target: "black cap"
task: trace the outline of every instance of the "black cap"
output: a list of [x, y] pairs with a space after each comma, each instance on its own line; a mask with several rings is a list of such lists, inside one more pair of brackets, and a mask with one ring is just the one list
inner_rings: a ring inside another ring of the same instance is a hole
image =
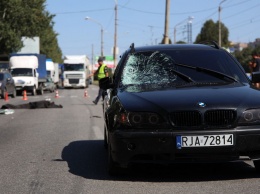
[[103, 58], [101, 57], [99, 57], [98, 62], [102, 62], [101, 61], [103, 62]]

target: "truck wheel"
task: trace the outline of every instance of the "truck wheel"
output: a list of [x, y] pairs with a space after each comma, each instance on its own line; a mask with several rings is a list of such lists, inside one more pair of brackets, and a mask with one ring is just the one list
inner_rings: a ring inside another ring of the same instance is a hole
[[40, 87], [39, 94], [42, 95], [44, 94], [44, 91], [42, 87]]
[[37, 88], [33, 87], [32, 94], [34, 97], [36, 94], [36, 89]]

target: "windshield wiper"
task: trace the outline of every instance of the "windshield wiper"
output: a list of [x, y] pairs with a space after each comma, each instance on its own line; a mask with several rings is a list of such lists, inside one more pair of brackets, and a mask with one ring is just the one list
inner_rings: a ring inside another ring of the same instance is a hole
[[233, 77], [223, 73], [209, 69], [200, 67], [191, 66], [184, 64], [175, 63], [175, 65], [191, 69], [193, 69], [199, 72], [204, 72], [208, 74], [223, 80], [227, 80], [224, 78], [227, 78], [235, 82], [238, 82], [238, 80]]
[[190, 83], [191, 82], [195, 82], [192, 78], [180, 72], [173, 69], [170, 69], [169, 71], [174, 73], [184, 80]]

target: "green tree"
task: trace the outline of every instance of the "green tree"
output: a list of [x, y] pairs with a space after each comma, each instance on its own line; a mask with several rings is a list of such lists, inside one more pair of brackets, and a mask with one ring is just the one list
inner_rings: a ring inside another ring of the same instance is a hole
[[[55, 61], [61, 61], [62, 54], [57, 41], [57, 34], [53, 31], [53, 27], [54, 23], [52, 21], [54, 15], [52, 15], [46, 11], [45, 0], [1, 0], [0, 3], [0, 54], [8, 54], [12, 52], [16, 52], [20, 50], [23, 46], [21, 40], [22, 36], [29, 37], [40, 36], [40, 50], [41, 54], [45, 54], [49, 57], [55, 57]], [[45, 44], [45, 42], [50, 42], [53, 44], [49, 45]], [[46, 47], [54, 48], [51, 50], [44, 47]]]
[[[197, 36], [195, 42], [195, 43], [199, 43], [205, 41], [213, 41], [218, 42], [219, 32], [219, 22], [216, 22], [216, 24], [213, 20], [209, 20], [205, 22], [200, 32]], [[222, 42], [221, 42], [223, 47], [227, 47], [229, 46], [228, 35], [229, 37], [229, 32], [226, 26], [222, 23], [221, 24], [221, 36]]]
[[234, 56], [240, 63], [243, 67], [247, 73], [250, 73], [249, 62], [252, 61], [252, 55], [255, 54], [260, 54], [260, 46], [259, 46], [255, 48], [248, 47], [244, 49], [241, 51], [235, 51], [233, 55], [234, 55]]
[[252, 55], [251, 57], [253, 50], [253, 49], [249, 47], [247, 48], [246, 48], [241, 51], [236, 51], [233, 53], [234, 57], [238, 60], [243, 67], [245, 71], [249, 73], [250, 71], [249, 67], [249, 63], [252, 59]]

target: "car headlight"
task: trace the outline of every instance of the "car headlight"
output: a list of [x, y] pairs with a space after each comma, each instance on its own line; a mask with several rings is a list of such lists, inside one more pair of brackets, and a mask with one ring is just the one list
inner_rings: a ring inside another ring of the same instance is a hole
[[241, 124], [260, 124], [260, 109], [250, 109], [245, 111], [244, 111], [241, 116], [238, 123]]
[[123, 112], [121, 113], [114, 118], [119, 122], [119, 123], [130, 126], [138, 128], [157, 128], [163, 124], [165, 124], [164, 120], [162, 118], [159, 114], [155, 113], [147, 112], [133, 112], [125, 113], [127, 112]]

